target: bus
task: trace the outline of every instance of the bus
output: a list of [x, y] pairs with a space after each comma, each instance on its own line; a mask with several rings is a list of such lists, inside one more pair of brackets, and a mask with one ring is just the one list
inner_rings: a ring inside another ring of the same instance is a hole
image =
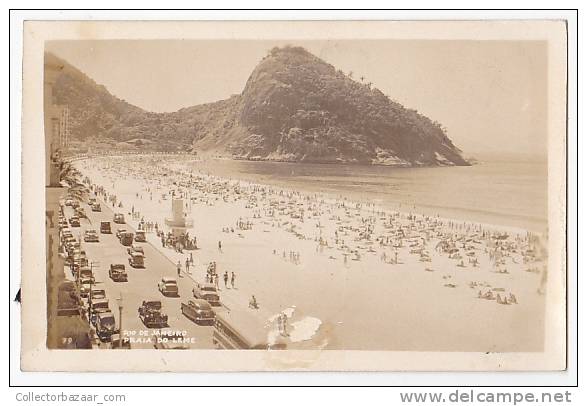
[[213, 344], [220, 349], [251, 349], [274, 350], [283, 350], [287, 348], [286, 341], [278, 334], [269, 334], [272, 332], [266, 326], [266, 321], [250, 311], [239, 311], [231, 310], [226, 312], [216, 313], [213, 336]]

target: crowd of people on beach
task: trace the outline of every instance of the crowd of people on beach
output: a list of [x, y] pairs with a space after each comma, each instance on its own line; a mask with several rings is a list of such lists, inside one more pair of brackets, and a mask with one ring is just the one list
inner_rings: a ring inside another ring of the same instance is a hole
[[[146, 218], [139, 209], [144, 192], [149, 196], [149, 202], [156, 201], [164, 207], [169, 197], [182, 197], [189, 206], [241, 203], [251, 216], [245, 217], [236, 213], [234, 219], [219, 218], [218, 230], [224, 233], [237, 234], [241, 238], [259, 226], [265, 231], [273, 229], [290, 234], [291, 247], [266, 247], [274, 254], [295, 265], [302, 264], [301, 250], [295, 249], [296, 244], [314, 244], [316, 255], [327, 255], [330, 260], [339, 261], [347, 268], [371, 255], [379, 259], [382, 269], [394, 269], [403, 264], [422, 264], [409, 270], [442, 271], [438, 258], [449, 259], [455, 269], [468, 270], [490, 269], [494, 274], [509, 275], [514, 268], [543, 275], [537, 283], [536, 292], [543, 293], [546, 277], [544, 236], [528, 232], [504, 232], [495, 227], [432, 216], [391, 210], [380, 207], [371, 202], [353, 202], [341, 196], [330, 196], [318, 193], [310, 193], [235, 179], [218, 177], [181, 163], [163, 160], [150, 164], [148, 158], [135, 157], [131, 158], [103, 157], [91, 161], [92, 169], [102, 177], [97, 183], [112, 184], [108, 190], [102, 185], [95, 190], [115, 207], [124, 207], [123, 202], [116, 192], [117, 179], [133, 179], [141, 188], [141, 193], [136, 193], [134, 201], [128, 203], [132, 214], [140, 217], [139, 229], [155, 234], [160, 240], [162, 249], [171, 249], [180, 254], [191, 251], [184, 264], [186, 271], [192, 270], [194, 265], [192, 253], [199, 249], [198, 238], [187, 231], [178, 235], [173, 233], [157, 218]], [[480, 299], [493, 300], [500, 304], [518, 304], [514, 291], [497, 293], [491, 290], [503, 288], [486, 286], [486, 292], [479, 291], [476, 297]], [[209, 263], [205, 279], [220, 288], [220, 276], [215, 263]], [[236, 273], [223, 270], [224, 287], [235, 286]], [[218, 255], [223, 253], [222, 241], [217, 240]], [[89, 161], [81, 164], [81, 170], [88, 169]], [[182, 264], [178, 261], [178, 275]], [[471, 273], [471, 279], [479, 274]]]

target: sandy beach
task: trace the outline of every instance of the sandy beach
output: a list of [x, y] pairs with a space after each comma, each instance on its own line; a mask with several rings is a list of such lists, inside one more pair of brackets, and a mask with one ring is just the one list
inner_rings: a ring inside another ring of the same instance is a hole
[[[283, 311], [288, 313], [292, 339], [326, 349], [507, 352], [542, 351], [545, 297], [542, 291], [545, 274], [545, 237], [517, 228], [467, 222], [416, 213], [390, 210], [382, 205], [356, 201], [344, 196], [335, 196], [215, 175], [206, 167], [174, 155], [124, 155], [77, 160], [74, 165], [94, 184], [104, 189], [114, 209], [139, 222], [149, 223], [149, 241], [173, 260], [184, 260], [192, 253], [194, 260], [193, 278], [203, 279], [209, 263], [216, 262], [220, 274], [235, 272], [237, 289], [223, 289], [234, 306], [246, 306], [249, 297], [254, 294], [260, 305], [259, 316], [268, 320]], [[162, 246], [152, 227], [168, 232], [164, 219], [170, 216], [172, 197], [182, 197], [195, 226], [188, 233], [197, 239], [198, 249], [180, 252]]]

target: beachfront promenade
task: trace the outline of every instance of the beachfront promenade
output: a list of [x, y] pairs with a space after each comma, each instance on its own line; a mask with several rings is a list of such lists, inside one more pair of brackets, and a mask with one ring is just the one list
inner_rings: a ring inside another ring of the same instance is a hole
[[[101, 212], [93, 212], [87, 202], [81, 203], [87, 215], [78, 228], [73, 228], [77, 238], [82, 241], [82, 247], [88, 257], [97, 282], [95, 287], [105, 289], [117, 324], [119, 326], [119, 313], [117, 307], [117, 298], [123, 297], [123, 330], [132, 335], [131, 344], [132, 348], [153, 349], [153, 342], [148, 342], [139, 336], [139, 332], [148, 330], [139, 319], [137, 310], [143, 300], [162, 300], [163, 310], [169, 317], [169, 327], [164, 329], [186, 332], [185, 336], [190, 339], [189, 347], [195, 349], [213, 349], [212, 337], [213, 327], [193, 323], [181, 313], [180, 303], [193, 299], [192, 289], [196, 282], [204, 282], [207, 268], [202, 264], [195, 263], [186, 271], [185, 262], [191, 252], [193, 258], [197, 260], [199, 250], [186, 250], [181, 254], [168, 247], [162, 247], [161, 240], [151, 232], [147, 232], [147, 243], [138, 244], [144, 249], [146, 269], [135, 269], [129, 266], [128, 261], [127, 247], [122, 245], [116, 237], [116, 231], [121, 228], [134, 233], [139, 229], [139, 221], [132, 219], [132, 215], [125, 212], [126, 224], [116, 224], [112, 222], [115, 212], [122, 212], [117, 208], [113, 210], [112, 206], [98, 195], [98, 200], [101, 205]], [[222, 306], [214, 308], [215, 312], [222, 313], [235, 309], [249, 311], [266, 324], [267, 331], [275, 333], [278, 328], [276, 323], [268, 322], [273, 316], [269, 309], [261, 307], [255, 310], [248, 308], [248, 298], [238, 290], [238, 285], [232, 286], [229, 279], [228, 287], [224, 287], [224, 281], [219, 281], [219, 290]], [[164, 277], [176, 278], [179, 289], [179, 297], [165, 297], [157, 289], [157, 283]], [[83, 242], [83, 236], [86, 230], [93, 229], [99, 231], [101, 221], [109, 221], [112, 226], [112, 234], [100, 234], [100, 241], [96, 243]], [[110, 279], [108, 272], [110, 264], [125, 264], [128, 275], [128, 282], [115, 282]], [[69, 218], [74, 214], [72, 207], [65, 207], [64, 214]], [[74, 281], [74, 277], [66, 267], [65, 272], [67, 279]], [[181, 262], [181, 274], [177, 275], [177, 262]], [[108, 348], [109, 344], [102, 344], [97, 340], [98, 347]]]
[[[499, 226], [471, 224], [460, 221], [383, 210], [372, 205], [217, 176], [199, 170], [194, 157], [144, 156], [100, 157], [76, 161], [76, 167], [96, 185], [100, 185], [108, 196], [116, 196], [115, 211], [123, 213], [134, 228], [142, 218], [167, 233], [164, 219], [170, 215], [172, 195], [185, 197], [195, 224], [189, 235], [197, 237], [199, 250], [178, 252], [162, 246], [161, 239], [153, 233], [146, 233], [150, 245], [164, 260], [154, 272], [160, 277], [177, 275], [176, 264], [180, 260], [183, 276], [179, 280], [182, 299], [190, 297], [194, 281], [204, 281], [209, 262], [217, 262], [221, 301], [229, 308], [247, 309], [250, 296], [255, 295], [262, 308], [255, 313], [270, 326], [281, 311], [290, 315], [290, 329], [301, 342], [315, 338], [321, 347], [340, 349], [501, 351], [536, 350], [541, 348], [545, 297], [539, 293], [544, 260], [537, 237], [525, 232], [502, 231]], [[225, 289], [222, 275], [236, 273], [235, 289]], [[194, 261], [190, 275], [185, 272], [185, 261], [192, 254]], [[151, 270], [150, 254], [146, 255], [147, 273]], [[152, 295], [158, 295], [156, 286], [147, 291]], [[486, 335], [488, 328], [498, 333]], [[132, 220], [132, 212], [140, 214]]]
[[[102, 201], [102, 212], [94, 212], [85, 204], [81, 203], [87, 213], [88, 219], [82, 219], [80, 229], [73, 228], [74, 235], [78, 233], [94, 274], [97, 283], [95, 287], [104, 289], [110, 302], [110, 306], [116, 320], [116, 326], [120, 325], [117, 298], [123, 297], [123, 331], [136, 332], [131, 344], [132, 348], [153, 349], [155, 343], [139, 342], [139, 332], [148, 330], [138, 318], [138, 309], [143, 300], [161, 300], [164, 312], [169, 316], [169, 330], [187, 331], [187, 336], [194, 338], [194, 342], [189, 345], [193, 348], [212, 349], [212, 326], [197, 326], [181, 314], [180, 303], [189, 299], [192, 295], [192, 285], [178, 277], [179, 297], [165, 297], [158, 290], [157, 285], [163, 276], [174, 276], [175, 268], [163, 254], [153, 246], [146, 244], [142, 244], [145, 254], [147, 267], [143, 269], [135, 269], [129, 266], [128, 260], [127, 247], [123, 246], [116, 237], [116, 227], [113, 227], [113, 234], [100, 234], [100, 243], [83, 242], [84, 232], [89, 229], [99, 230], [101, 221], [112, 221], [113, 213]], [[128, 275], [128, 282], [114, 282], [108, 275], [110, 264], [125, 264]], [[74, 214], [70, 207], [65, 207], [66, 216]], [[66, 268], [66, 276], [73, 282], [74, 278]], [[127, 224], [121, 226], [131, 231], [132, 227]], [[107, 348], [109, 344], [100, 344], [101, 347]]]

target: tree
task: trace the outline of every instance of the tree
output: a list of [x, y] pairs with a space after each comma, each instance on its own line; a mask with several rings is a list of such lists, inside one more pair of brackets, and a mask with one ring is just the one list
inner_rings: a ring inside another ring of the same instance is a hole
[[81, 173], [68, 162], [62, 161], [60, 165], [60, 180], [62, 184], [65, 184], [69, 194], [72, 198], [76, 200], [81, 201], [87, 196], [88, 190], [86, 186], [79, 180]]

